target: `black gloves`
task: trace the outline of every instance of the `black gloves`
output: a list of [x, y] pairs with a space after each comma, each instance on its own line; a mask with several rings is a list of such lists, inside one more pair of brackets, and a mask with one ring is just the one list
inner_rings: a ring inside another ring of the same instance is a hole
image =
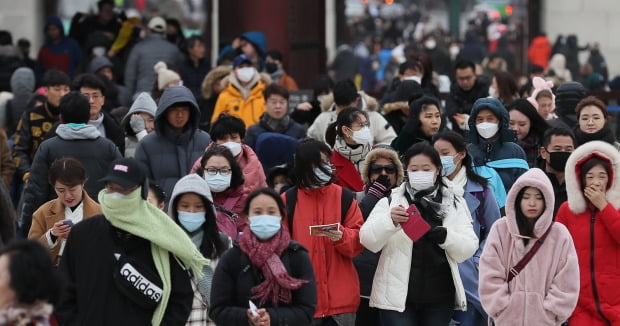
[[428, 240], [436, 244], [440, 244], [445, 242], [447, 235], [447, 230], [445, 227], [441, 226], [436, 226], [431, 229], [431, 230], [427, 232], [426, 236]]

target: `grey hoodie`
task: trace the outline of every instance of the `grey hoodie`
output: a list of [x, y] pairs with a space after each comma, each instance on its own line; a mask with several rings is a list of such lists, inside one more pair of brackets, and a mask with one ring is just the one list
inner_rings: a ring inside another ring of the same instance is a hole
[[143, 112], [155, 117], [157, 110], [157, 104], [150, 95], [150, 94], [146, 92], [141, 92], [138, 96], [133, 103], [127, 113], [123, 118], [121, 122], [121, 126], [125, 126], [128, 122], [133, 114]]
[[[171, 205], [168, 209], [168, 214], [173, 217], [174, 209], [172, 205], [177, 197], [185, 193], [194, 193], [202, 197], [207, 199], [211, 203], [213, 203], [213, 199], [208, 183], [201, 177], [197, 174], [193, 173], [189, 174], [178, 180], [174, 187], [170, 200]], [[211, 207], [214, 211], [214, 217], [216, 212], [214, 206]]]
[[91, 139], [95, 139], [101, 136], [100, 132], [98, 130], [95, 126], [88, 124], [78, 127], [73, 127], [67, 124], [59, 124], [56, 130], [56, 134], [61, 138], [65, 140], [76, 140]]
[[23, 96], [29, 98], [34, 91], [35, 85], [35, 78], [33, 70], [27, 67], [20, 67], [15, 71], [11, 77], [10, 81], [11, 89], [15, 97], [21, 97]]
[[191, 111], [191, 115], [188, 124], [185, 128], [186, 131], [189, 128], [193, 130], [197, 129], [200, 121], [200, 111], [193, 94], [186, 86], [173, 86], [164, 90], [164, 91], [159, 101], [155, 117], [155, 129], [158, 133], [162, 133], [164, 130], [164, 125], [167, 124], [165, 112], [174, 105], [180, 103], [188, 103]]

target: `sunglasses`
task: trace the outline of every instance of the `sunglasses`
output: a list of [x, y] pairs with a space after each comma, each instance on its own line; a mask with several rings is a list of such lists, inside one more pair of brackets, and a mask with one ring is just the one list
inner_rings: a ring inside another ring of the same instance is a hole
[[388, 174], [393, 174], [397, 171], [395, 165], [391, 164], [387, 165], [371, 164], [370, 169], [371, 173], [378, 174], [379, 174], [383, 171], [384, 171]]

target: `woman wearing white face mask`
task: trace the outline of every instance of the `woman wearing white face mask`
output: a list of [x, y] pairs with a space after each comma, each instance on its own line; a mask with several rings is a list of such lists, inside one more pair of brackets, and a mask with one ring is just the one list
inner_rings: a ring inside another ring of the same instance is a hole
[[196, 174], [190, 174], [180, 179], [176, 184], [170, 199], [170, 205], [168, 213], [173, 219], [188, 235], [204, 257], [210, 259], [210, 264], [203, 266], [203, 279], [192, 278], [192, 285], [194, 292], [194, 297], [192, 307], [192, 312], [188, 321], [188, 325], [215, 325], [208, 319], [208, 313], [211, 309], [210, 298], [213, 274], [219, 259], [232, 243], [227, 235], [219, 232], [216, 220], [216, 212], [208, 185], [202, 177]]
[[247, 194], [244, 190], [243, 174], [240, 167], [233, 157], [231, 151], [227, 147], [220, 145], [215, 145], [207, 150], [202, 157], [200, 167], [196, 173], [204, 179], [208, 185], [213, 197], [213, 202], [217, 211], [217, 223], [219, 230], [225, 233], [233, 239], [237, 239], [238, 232], [242, 231], [246, 224], [246, 219], [242, 212]]
[[358, 192], [363, 190], [364, 183], [359, 172], [362, 164], [370, 148], [373, 137], [369, 126], [369, 122], [367, 113], [354, 107], [350, 107], [341, 111], [338, 115], [336, 121], [327, 127], [326, 136], [326, 142], [332, 146], [333, 151], [330, 159], [336, 170], [335, 173], [337, 176], [335, 183], [341, 186], [352, 190]]
[[487, 179], [475, 173], [472, 166], [472, 161], [467, 152], [465, 139], [458, 133], [449, 131], [435, 136], [433, 145], [439, 154], [442, 162], [442, 170], [443, 182], [451, 192], [463, 196], [472, 217], [474, 230], [479, 239], [479, 245], [475, 254], [470, 258], [459, 264], [459, 272], [464, 286], [467, 299], [467, 311], [455, 311], [453, 319], [464, 326], [483, 325], [487, 319], [487, 315], [482, 307], [478, 293], [478, 264], [488, 234], [494, 222], [501, 217], [497, 199]]
[[[426, 325], [430, 326], [449, 325], [454, 310], [466, 310], [466, 297], [457, 264], [471, 257], [478, 247], [478, 240], [472, 226], [472, 220], [465, 201], [463, 197], [448, 190], [441, 180], [442, 163], [438, 154], [432, 146], [424, 142], [413, 145], [403, 156], [403, 164], [406, 168], [408, 179], [402, 185], [392, 191], [391, 197], [380, 200], [360, 230], [360, 241], [368, 249], [374, 252], [382, 251], [375, 276], [370, 299], [370, 306], [379, 308], [382, 325]], [[428, 225], [428, 231], [423, 234], [405, 233], [404, 229], [418, 231], [424, 222]], [[409, 215], [407, 210], [415, 205], [417, 213]], [[417, 223], [410, 229], [408, 223]]]
[[[269, 325], [310, 325], [316, 305], [316, 285], [312, 265], [306, 249], [298, 243], [292, 240], [287, 229], [280, 224], [285, 213], [285, 207], [281, 198], [272, 189], [262, 188], [252, 193], [248, 198], [244, 211], [249, 217], [250, 224], [245, 229], [239, 240], [222, 258], [214, 275], [211, 316], [214, 321], [221, 325]], [[248, 297], [257, 306], [256, 315], [249, 308]]]
[[265, 111], [264, 107], [265, 101], [262, 93], [264, 89], [264, 83], [260, 80], [260, 76], [258, 72], [254, 67], [251, 60], [248, 56], [242, 54], [236, 57], [233, 62], [233, 71], [228, 77], [228, 83], [217, 99], [211, 119], [211, 123], [215, 122], [222, 113], [226, 113], [238, 117], [243, 120], [246, 126], [252, 125], [260, 121], [260, 117]]

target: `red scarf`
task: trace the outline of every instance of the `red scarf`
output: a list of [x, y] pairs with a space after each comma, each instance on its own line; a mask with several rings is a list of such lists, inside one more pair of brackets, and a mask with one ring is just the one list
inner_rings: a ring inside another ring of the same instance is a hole
[[241, 251], [247, 254], [253, 265], [260, 268], [264, 277], [264, 281], [258, 285], [252, 288], [253, 298], [259, 300], [260, 305], [264, 305], [268, 301], [276, 307], [279, 302], [290, 303], [292, 299], [291, 290], [299, 289], [302, 285], [309, 281], [294, 278], [289, 275], [284, 266], [280, 258], [282, 253], [289, 245], [291, 239], [288, 230], [284, 227], [270, 239], [263, 241], [259, 240], [251, 231], [248, 226], [246, 226], [239, 240], [239, 244]]

